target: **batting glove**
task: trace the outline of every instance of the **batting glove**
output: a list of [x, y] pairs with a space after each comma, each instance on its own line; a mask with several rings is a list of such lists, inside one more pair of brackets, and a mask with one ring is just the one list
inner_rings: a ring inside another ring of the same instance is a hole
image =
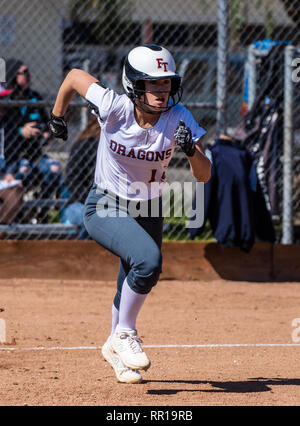
[[192, 134], [190, 128], [186, 126], [184, 122], [181, 119], [175, 131], [174, 136], [176, 144], [177, 144], [188, 157], [192, 157], [194, 154], [196, 149], [195, 144], [192, 139]]
[[66, 141], [68, 137], [68, 133], [67, 124], [65, 120], [64, 121], [64, 116], [55, 116], [51, 111], [50, 118], [50, 119], [48, 123], [48, 127], [52, 135], [56, 138], [62, 139]]

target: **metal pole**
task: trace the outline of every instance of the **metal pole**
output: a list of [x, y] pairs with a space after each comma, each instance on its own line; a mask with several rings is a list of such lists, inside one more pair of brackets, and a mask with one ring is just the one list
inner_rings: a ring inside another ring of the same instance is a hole
[[228, 46], [229, 18], [229, 0], [218, 0], [218, 39], [217, 62], [217, 136], [223, 133], [226, 134], [227, 130], [227, 70], [228, 50]]
[[282, 244], [293, 244], [293, 92], [292, 69], [291, 65], [293, 58], [295, 47], [290, 45], [285, 48], [285, 67], [284, 90], [284, 141], [283, 164], [283, 211], [282, 234]]
[[[45, 101], [37, 101], [33, 102], [26, 100], [0, 100], [0, 107], [9, 107], [7, 108], [15, 107], [30, 106], [34, 105], [35, 108], [40, 108], [53, 107], [54, 103], [55, 103], [55, 99], [51, 99], [53, 100]], [[69, 106], [76, 107], [82, 107], [87, 105], [87, 103], [83, 101], [71, 101], [69, 105]]]
[[[87, 127], [88, 121], [88, 109], [86, 106], [81, 108], [81, 113], [80, 130], [82, 131]], [[90, 61], [89, 59], [85, 59], [83, 63], [83, 70], [87, 72], [89, 72], [90, 66]]]
[[248, 49], [248, 65], [249, 69], [248, 80], [248, 109], [249, 111], [252, 107], [254, 103], [256, 94], [256, 57], [255, 50], [256, 50], [254, 45], [250, 45]]

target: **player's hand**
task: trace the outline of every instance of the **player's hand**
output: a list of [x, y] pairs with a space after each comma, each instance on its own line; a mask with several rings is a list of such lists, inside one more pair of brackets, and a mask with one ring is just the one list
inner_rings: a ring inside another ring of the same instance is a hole
[[68, 137], [68, 133], [67, 124], [62, 115], [61, 117], [55, 116], [51, 111], [50, 118], [50, 119], [48, 123], [48, 127], [49, 129], [51, 134], [56, 138], [62, 139], [66, 141]]
[[176, 144], [180, 147], [185, 154], [190, 157], [194, 155], [195, 151], [195, 144], [192, 139], [192, 134], [190, 128], [186, 126], [184, 122], [181, 119], [175, 131], [174, 136]]

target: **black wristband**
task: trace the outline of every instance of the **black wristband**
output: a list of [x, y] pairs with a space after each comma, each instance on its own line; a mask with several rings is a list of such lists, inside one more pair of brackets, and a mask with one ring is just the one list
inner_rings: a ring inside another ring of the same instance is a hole
[[51, 115], [51, 119], [54, 119], [52, 118], [57, 119], [63, 119], [64, 121], [64, 114], [63, 116], [59, 116], [55, 115], [51, 110], [50, 117]]
[[196, 147], [194, 143], [192, 141], [192, 145], [191, 145], [187, 148], [186, 148], [185, 152], [188, 157], [190, 157], [194, 156], [196, 149]]

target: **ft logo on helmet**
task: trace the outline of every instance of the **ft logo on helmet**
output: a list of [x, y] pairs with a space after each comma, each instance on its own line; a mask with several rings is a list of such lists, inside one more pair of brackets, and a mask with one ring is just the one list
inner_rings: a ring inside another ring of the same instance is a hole
[[163, 62], [163, 58], [158, 58], [156, 59], [158, 66], [158, 67], [160, 70], [163, 66], [164, 68], [164, 72], [167, 72], [168, 70], [167, 68], [168, 62]]

